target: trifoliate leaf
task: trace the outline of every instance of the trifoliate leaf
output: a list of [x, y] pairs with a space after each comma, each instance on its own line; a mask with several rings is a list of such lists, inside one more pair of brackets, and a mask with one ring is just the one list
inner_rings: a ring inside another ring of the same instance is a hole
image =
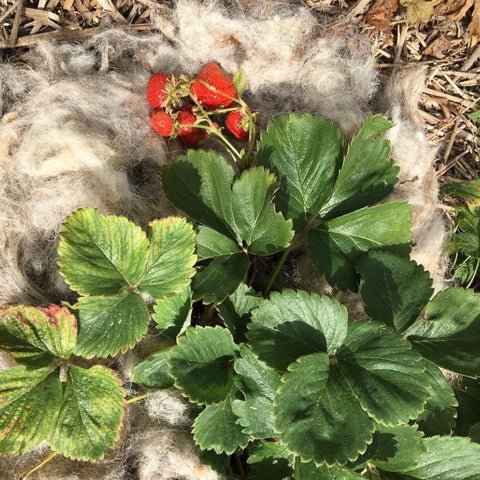
[[338, 366], [343, 378], [362, 406], [375, 420], [386, 425], [395, 425], [399, 423], [405, 423], [414, 418], [424, 409], [424, 405], [429, 395], [429, 388], [428, 377], [424, 374], [425, 368], [421, 356], [399, 335], [375, 322], [356, 322], [349, 326], [348, 334], [341, 349], [337, 353]]
[[114, 371], [101, 366], [95, 366], [87, 370], [72, 365], [69, 370], [61, 407], [53, 428], [47, 440], [52, 449], [71, 459], [80, 460], [96, 461], [101, 459], [109, 448], [114, 446], [119, 437], [119, 433], [124, 413], [124, 397], [125, 393], [121, 385], [121, 380]]
[[276, 212], [272, 199], [277, 188], [275, 176], [263, 168], [259, 167], [245, 170], [237, 181], [233, 184], [232, 204], [233, 221], [232, 226], [238, 240], [242, 239], [249, 252], [255, 255], [271, 255], [287, 247], [294, 235], [291, 220], [285, 220], [282, 214]]
[[411, 239], [410, 224], [412, 207], [405, 202], [390, 202], [388, 203], [362, 209], [325, 222], [317, 227], [310, 230], [308, 239], [310, 256], [319, 273], [324, 274], [331, 285], [336, 285], [343, 290], [349, 289], [357, 292], [358, 278], [354, 265], [359, 256], [372, 249], [387, 249], [402, 254], [407, 254], [410, 248], [409, 244]]
[[24, 365], [0, 371], [0, 454], [22, 454], [27, 452], [47, 438], [53, 427], [57, 414], [62, 402], [62, 385], [59, 379], [59, 369], [44, 368], [34, 369], [27, 369]]
[[60, 271], [69, 285], [82, 295], [102, 296], [115, 295], [127, 288], [132, 291], [138, 289], [156, 299], [172, 296], [185, 288], [195, 272], [193, 268], [196, 258], [193, 253], [195, 245], [193, 227], [182, 218], [169, 217], [151, 222], [148, 226], [149, 236], [139, 227], [130, 222], [126, 218], [113, 216], [104, 217], [95, 210], [89, 208], [77, 211], [68, 217], [63, 227], [59, 249], [59, 259]]
[[[191, 327], [186, 330], [186, 337], [179, 337], [177, 345], [171, 351], [169, 362], [171, 369], [171, 374], [175, 379], [175, 384], [192, 402], [209, 404], [223, 401], [233, 386], [233, 358], [235, 354], [235, 345], [229, 330], [219, 327]], [[212, 447], [200, 445], [202, 448], [211, 449]]]
[[459, 288], [448, 288], [435, 296], [426, 308], [422, 318], [412, 325], [405, 333], [406, 337], [423, 356], [442, 367], [461, 374], [475, 376], [480, 375], [480, 294], [476, 294], [472, 291]]
[[235, 415], [239, 416], [237, 423], [244, 427], [244, 432], [251, 437], [258, 439], [274, 437], [272, 409], [274, 395], [276, 390], [280, 384], [280, 374], [260, 360], [248, 347], [241, 348], [241, 357], [235, 361], [235, 368], [236, 374], [235, 381], [237, 389], [242, 392], [244, 400], [233, 400], [232, 405], [232, 409]]
[[244, 280], [247, 274], [250, 264], [247, 253], [242, 252], [231, 255], [225, 255], [214, 258], [211, 262], [206, 265], [197, 265], [198, 271], [192, 282], [193, 298], [195, 300], [203, 299], [203, 303], [208, 304], [214, 302], [220, 303], [224, 300], [226, 296], [232, 294]]
[[422, 432], [418, 431], [416, 426], [402, 425], [387, 427], [378, 424], [376, 430], [373, 436], [373, 441], [361, 459], [381, 469], [387, 470], [391, 472], [401, 472], [415, 463], [417, 457], [426, 453], [427, 447], [424, 441]]
[[455, 420], [457, 413], [456, 408], [458, 405], [453, 389], [439, 368], [434, 364], [424, 359], [423, 362], [426, 367], [425, 374], [428, 376], [430, 385], [429, 392], [429, 397], [425, 405], [425, 409], [417, 419], [420, 428], [427, 436], [442, 435], [449, 435], [455, 426]]
[[189, 285], [185, 289], [174, 297], [157, 301], [153, 308], [154, 310], [152, 317], [156, 324], [156, 328], [162, 331], [162, 334], [170, 338], [174, 338], [178, 335], [184, 332], [191, 322], [192, 304], [192, 293]]
[[304, 228], [306, 216], [311, 215], [316, 215], [331, 193], [334, 179], [339, 166], [342, 150], [342, 142], [339, 132], [330, 121], [318, 115], [314, 116], [308, 113], [282, 115], [275, 117], [261, 134], [256, 160], [258, 165], [264, 166], [275, 173], [281, 185], [276, 198], [276, 204], [285, 217], [293, 219], [294, 226], [297, 233]]
[[471, 432], [472, 426], [480, 422], [480, 380], [478, 379], [462, 378], [462, 385], [456, 389], [456, 393], [458, 400], [458, 415], [456, 423], [455, 434], [461, 436], [471, 436]]
[[251, 310], [258, 306], [262, 298], [256, 294], [254, 290], [242, 282], [238, 288], [221, 303], [216, 306], [222, 319], [232, 334], [236, 342], [242, 342], [246, 340], [245, 334], [247, 330], [247, 324], [250, 319], [250, 314]]
[[[430, 437], [422, 440], [426, 448], [423, 452], [417, 452], [409, 458], [404, 456], [405, 467], [402, 469], [400, 479], [437, 480], [477, 480], [480, 476], [480, 445], [472, 442], [468, 439], [460, 437]], [[390, 471], [390, 466], [383, 464], [380, 470]]]
[[261, 302], [258, 308], [252, 311], [252, 322], [248, 326], [248, 332], [247, 336], [254, 351], [261, 359], [271, 366], [279, 370], [285, 370], [287, 366], [301, 356], [320, 351], [333, 353], [340, 347], [347, 333], [347, 310], [335, 300], [315, 295], [310, 295], [303, 291], [284, 290], [282, 293], [272, 292], [270, 300]]
[[134, 367], [133, 371], [132, 380], [136, 383], [140, 383], [151, 387], [166, 388], [174, 384], [174, 379], [170, 374], [170, 368], [168, 361], [173, 347], [169, 347], [151, 355]]
[[125, 217], [109, 216], [101, 216], [97, 210], [87, 208], [78, 210], [67, 218], [62, 228], [61, 237], [58, 249], [60, 272], [70, 286], [82, 295], [110, 295], [118, 293], [123, 287], [135, 285], [143, 275], [149, 244], [144, 231], [139, 227], [128, 221]]
[[214, 450], [218, 454], [222, 453], [231, 454], [238, 448], [245, 448], [250, 438], [242, 432], [242, 427], [236, 423], [238, 418], [232, 411], [231, 396], [229, 395], [221, 402], [207, 406], [197, 417], [193, 426], [194, 442], [202, 449]]
[[225, 236], [218, 232], [210, 228], [202, 226], [198, 226], [198, 233], [196, 238], [198, 259], [201, 260], [213, 258], [226, 255], [231, 255], [239, 252], [239, 245], [230, 238]]
[[329, 466], [324, 464], [322, 465], [317, 465], [313, 462], [304, 463], [297, 459], [295, 463], [295, 472], [294, 476], [295, 480], [365, 480], [365, 477], [358, 474], [344, 466], [336, 465]]
[[376, 115], [367, 118], [359, 131], [349, 145], [342, 167], [339, 172], [331, 195], [327, 202], [320, 211], [320, 215], [338, 216], [378, 202], [383, 199], [393, 190], [393, 186], [397, 183], [397, 175], [400, 167], [394, 165], [389, 157], [390, 151], [390, 141], [377, 137], [393, 126], [393, 122], [380, 115]]
[[56, 358], [69, 358], [75, 347], [77, 339], [77, 322], [75, 317], [67, 308], [51, 305], [47, 308], [23, 306], [6, 306], [0, 307], [0, 349], [8, 351], [17, 362], [31, 366], [46, 365]]
[[234, 177], [234, 171], [220, 154], [213, 151], [189, 150], [186, 155], [179, 156], [177, 161], [164, 167], [162, 171], [162, 181], [163, 189], [167, 197], [174, 205], [199, 222], [230, 237], [231, 231], [228, 226], [231, 222], [231, 188]]
[[146, 267], [138, 285], [139, 290], [150, 295], [155, 299], [160, 299], [178, 294], [188, 285], [195, 272], [193, 266], [197, 260], [194, 254], [195, 237], [192, 225], [182, 218], [176, 217], [167, 217], [162, 219], [152, 221], [148, 226], [148, 236], [150, 244], [146, 261]]
[[79, 313], [79, 329], [78, 342], [74, 353], [85, 358], [114, 356], [121, 351], [125, 351], [136, 345], [147, 331], [149, 322], [149, 314], [147, 306], [141, 297], [133, 293], [123, 291], [118, 294], [106, 297], [81, 297], [75, 307]]
[[327, 353], [315, 353], [301, 357], [290, 366], [282, 378], [282, 384], [279, 388], [274, 403], [275, 428], [282, 440], [293, 454], [301, 456], [301, 461], [333, 464], [337, 462], [344, 463], [355, 460], [366, 448], [371, 441], [374, 428], [373, 422], [362, 408], [350, 389], [344, 382], [336, 367], [330, 368], [329, 357]]
[[432, 282], [429, 275], [422, 266], [418, 265], [407, 257], [397, 255], [390, 252], [372, 251], [356, 260], [355, 264], [362, 277], [361, 290], [362, 299], [365, 303], [365, 312], [375, 320], [386, 324], [397, 331], [402, 332], [417, 319], [433, 293]]

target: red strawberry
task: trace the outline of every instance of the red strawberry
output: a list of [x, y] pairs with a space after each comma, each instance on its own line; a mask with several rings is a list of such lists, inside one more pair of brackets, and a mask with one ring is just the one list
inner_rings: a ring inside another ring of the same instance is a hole
[[161, 135], [166, 137], [172, 134], [174, 125], [173, 126], [173, 121], [170, 115], [162, 110], [156, 112], [151, 116], [150, 121], [150, 127]]
[[168, 97], [168, 94], [165, 88], [169, 78], [168, 76], [164, 74], [159, 72], [152, 75], [149, 80], [147, 87], [147, 98], [149, 102], [153, 108], [159, 108], [163, 106]]
[[249, 131], [248, 127], [249, 119], [248, 115], [242, 114], [242, 110], [234, 110], [236, 111], [229, 112], [225, 119], [225, 123], [228, 130], [238, 139], [244, 141], [248, 141], [249, 137]]
[[[212, 110], [219, 108], [221, 106], [228, 107], [235, 102], [230, 97], [237, 97], [237, 90], [232, 80], [218, 64], [211, 62], [205, 65], [197, 76], [197, 79], [193, 81], [190, 87], [190, 93], [191, 97], [196, 97], [198, 101], [202, 104], [205, 109]], [[205, 83], [209, 84], [213, 89], [209, 88]]]
[[177, 118], [179, 125], [179, 131], [178, 135], [181, 142], [188, 146], [197, 146], [199, 142], [208, 138], [208, 134], [205, 130], [196, 128], [192, 125], [196, 122], [195, 116], [191, 113], [187, 111], [180, 111]]

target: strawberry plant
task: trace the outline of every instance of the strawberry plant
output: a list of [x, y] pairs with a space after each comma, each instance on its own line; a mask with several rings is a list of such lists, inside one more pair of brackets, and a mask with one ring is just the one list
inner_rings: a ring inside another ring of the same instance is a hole
[[[471, 480], [480, 478], [480, 446], [467, 437], [477, 440], [480, 363], [480, 296], [469, 289], [449, 288], [434, 296], [429, 272], [409, 259], [411, 208], [405, 201], [384, 201], [396, 183], [399, 169], [390, 158], [390, 144], [380, 137], [392, 124], [379, 114], [368, 118], [347, 146], [330, 120], [309, 113], [280, 115], [272, 119], [256, 141], [256, 120], [242, 98], [239, 78], [233, 91], [222, 70], [222, 84], [205, 73], [193, 81], [182, 77], [186, 101], [169, 108], [167, 98], [179, 98], [169, 89], [160, 106], [177, 120], [193, 115], [194, 123], [178, 122], [174, 136], [191, 127], [203, 130], [225, 144], [231, 162], [215, 150], [189, 150], [161, 170], [165, 196], [189, 218], [169, 217], [140, 228], [122, 217], [104, 216], [89, 208], [74, 212], [64, 223], [58, 250], [61, 275], [78, 295], [77, 303], [60, 307], [4, 306], [0, 313], [0, 348], [9, 352], [20, 365], [0, 373], [0, 453], [22, 454], [45, 439], [53, 451], [74, 459], [98, 461], [119, 437], [126, 396], [112, 358], [134, 347], [153, 325], [169, 344], [136, 364], [132, 378], [138, 389], [177, 388], [197, 409], [192, 431], [201, 459], [233, 478], [314, 480], [321, 479]], [[350, 321], [346, 309], [335, 299], [292, 288], [279, 277], [289, 260], [303, 251], [332, 286], [361, 293], [366, 318]], [[229, 140], [214, 123], [223, 121], [249, 132]], [[455, 392], [439, 368], [448, 369], [465, 377], [464, 383]], [[160, 78], [154, 89], [165, 89], [176, 80]], [[228, 121], [232, 112], [241, 114]], [[102, 359], [111, 360], [107, 368]]]

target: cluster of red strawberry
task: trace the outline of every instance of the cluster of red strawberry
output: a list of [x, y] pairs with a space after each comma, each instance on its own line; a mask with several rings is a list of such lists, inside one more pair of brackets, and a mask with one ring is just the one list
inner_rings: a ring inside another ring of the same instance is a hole
[[150, 123], [153, 130], [166, 137], [178, 137], [181, 142], [189, 146], [195, 146], [212, 135], [222, 138], [221, 128], [216, 121], [224, 121], [227, 129], [236, 138], [243, 141], [248, 141], [250, 136], [250, 126], [252, 119], [252, 113], [240, 98], [234, 82], [218, 64], [211, 62], [206, 64], [193, 80], [182, 74], [177, 78], [173, 75], [169, 76], [163, 73], [156, 73], [151, 76], [147, 88], [147, 98], [154, 110], [151, 116]]

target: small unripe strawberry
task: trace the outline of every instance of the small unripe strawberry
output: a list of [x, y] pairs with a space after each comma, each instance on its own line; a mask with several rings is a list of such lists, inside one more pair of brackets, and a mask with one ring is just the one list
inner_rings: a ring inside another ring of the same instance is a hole
[[[197, 98], [198, 102], [207, 110], [213, 110], [222, 106], [227, 107], [233, 104], [234, 100], [228, 97], [237, 97], [238, 93], [233, 81], [218, 64], [211, 62], [205, 65], [200, 72], [195, 80], [191, 83], [190, 94], [192, 98]], [[209, 84], [212, 88], [209, 89]]]
[[228, 130], [238, 139], [242, 141], [248, 141], [249, 137], [249, 131], [248, 127], [249, 121], [249, 115], [245, 114], [240, 110], [234, 110], [236, 111], [229, 112], [225, 119], [225, 124]]
[[161, 135], [166, 137], [171, 135], [173, 131], [174, 126], [173, 121], [170, 115], [161, 109], [160, 111], [157, 111], [151, 116], [150, 121], [151, 128]]
[[152, 75], [149, 80], [147, 87], [147, 98], [150, 104], [154, 108], [159, 108], [163, 106], [166, 101], [168, 97], [168, 93], [165, 88], [169, 78], [168, 76], [160, 72], [159, 72]]

